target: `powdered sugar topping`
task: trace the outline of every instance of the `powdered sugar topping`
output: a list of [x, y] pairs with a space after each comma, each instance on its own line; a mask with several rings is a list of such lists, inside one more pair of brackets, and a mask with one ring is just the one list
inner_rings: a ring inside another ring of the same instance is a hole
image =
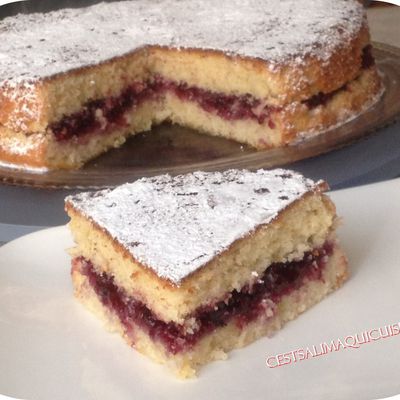
[[273, 69], [278, 62], [302, 62], [304, 54], [311, 54], [322, 60], [328, 59], [333, 50], [338, 46], [346, 45], [360, 28], [364, 17], [363, 7], [357, 0], [276, 0], [267, 2], [262, 0], [132, 0], [109, 3], [102, 3], [82, 9], [66, 9], [44, 14], [17, 15], [0, 21], [0, 82], [8, 81], [13, 84], [45, 77], [102, 61], [128, 52], [141, 46], [156, 44], [173, 47], [187, 47], [215, 49], [234, 54], [265, 59], [269, 61], [269, 67]]
[[112, 190], [83, 193], [65, 199], [80, 212], [103, 228], [137, 260], [155, 272], [160, 277], [178, 286], [183, 279], [224, 251], [237, 240], [246, 236], [252, 232], [259, 226], [270, 222], [290, 204], [311, 190], [316, 190], [318, 184], [292, 171], [278, 169], [271, 171], [260, 170], [256, 172], [250, 172], [246, 170], [233, 170], [212, 173], [200, 172], [174, 177], [167, 175], [151, 178], [144, 178], [133, 183], [124, 185]]

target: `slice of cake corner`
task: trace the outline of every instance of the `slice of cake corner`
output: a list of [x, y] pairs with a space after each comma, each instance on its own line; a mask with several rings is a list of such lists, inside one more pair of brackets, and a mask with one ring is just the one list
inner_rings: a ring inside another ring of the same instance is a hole
[[230, 170], [223, 172], [198, 172], [174, 177], [167, 175], [144, 179], [109, 190], [79, 194], [66, 198], [66, 209], [71, 219], [69, 223], [76, 245], [72, 250], [72, 278], [76, 297], [92, 311], [103, 319], [111, 329], [120, 333], [129, 344], [156, 361], [167, 364], [182, 378], [192, 377], [200, 366], [214, 360], [223, 359], [230, 350], [244, 346], [263, 336], [269, 336], [341, 285], [347, 277], [347, 261], [337, 242], [335, 232], [337, 217], [333, 202], [323, 193], [328, 186], [323, 182], [314, 182], [294, 172], [279, 169], [271, 171]]

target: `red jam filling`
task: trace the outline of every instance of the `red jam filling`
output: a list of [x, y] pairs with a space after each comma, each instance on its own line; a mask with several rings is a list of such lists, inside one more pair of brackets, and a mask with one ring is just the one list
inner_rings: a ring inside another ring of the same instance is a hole
[[236, 120], [251, 119], [256, 120], [259, 124], [263, 124], [269, 117], [272, 112], [279, 111], [279, 107], [269, 106], [261, 106], [261, 101], [248, 94], [242, 96], [226, 95], [209, 91], [196, 87], [191, 87], [184, 83], [176, 84], [170, 81], [166, 87], [173, 92], [178, 98], [184, 101], [195, 101], [203, 110], [217, 115], [225, 120]]
[[372, 54], [372, 47], [371, 45], [367, 45], [367, 46], [363, 48], [362, 55], [362, 69], [367, 69], [375, 65], [375, 60]]
[[261, 277], [260, 275], [253, 284], [244, 287], [239, 291], [234, 290], [224, 300], [199, 308], [192, 316], [196, 322], [194, 331], [187, 332], [183, 326], [172, 322], [167, 323], [157, 318], [144, 303], [128, 295], [121, 289], [116, 286], [112, 277], [105, 274], [98, 274], [91, 262], [81, 257], [73, 260], [73, 268], [79, 269], [81, 273], [87, 277], [91, 286], [104, 306], [117, 315], [124, 326], [128, 334], [137, 326], [144, 330], [153, 340], [161, 342], [172, 355], [190, 349], [205, 335], [212, 332], [217, 328], [227, 325], [230, 321], [234, 320], [238, 327], [242, 328], [252, 321], [262, 316], [270, 317], [274, 316], [274, 305], [279, 302], [282, 296], [289, 294], [301, 286], [305, 279], [312, 280], [321, 280], [323, 270], [329, 257], [333, 251], [333, 245], [327, 242], [323, 247], [306, 253], [302, 260], [285, 263], [277, 263], [270, 265]]
[[184, 83], [178, 83], [158, 77], [150, 81], [139, 83], [135, 83], [126, 88], [120, 96], [110, 97], [106, 99], [92, 101], [86, 104], [82, 111], [63, 118], [58, 122], [51, 125], [50, 129], [53, 133], [57, 141], [64, 141], [75, 137], [79, 137], [92, 132], [104, 132], [111, 126], [117, 125], [122, 126], [126, 124], [124, 117], [125, 113], [147, 100], [159, 98], [167, 92], [172, 92], [181, 100], [196, 102], [203, 110], [217, 115], [226, 120], [255, 119], [261, 124], [267, 120], [272, 130], [274, 126], [272, 121], [268, 119], [271, 113], [280, 110], [276, 107], [270, 106], [261, 106], [261, 102], [250, 95], [236, 96], [217, 93], [191, 86]]
[[99, 100], [92, 101], [86, 104], [82, 111], [73, 114], [63, 118], [58, 122], [51, 125], [50, 128], [58, 142], [68, 140], [74, 137], [79, 137], [89, 133], [95, 132], [104, 131], [111, 125], [125, 125], [124, 114], [129, 110], [139, 105], [146, 100], [153, 99], [159, 95], [160, 89], [158, 83], [136, 83], [131, 85], [123, 91], [121, 95]]
[[306, 100], [302, 101], [302, 103], [306, 105], [310, 110], [319, 106], [325, 106], [327, 102], [333, 98], [336, 94], [347, 89], [347, 84], [346, 84], [334, 91], [327, 93], [320, 92], [317, 94]]
[[[347, 90], [347, 84], [346, 84], [332, 92], [326, 93], [320, 92], [308, 99], [303, 101], [303, 104], [306, 104], [308, 108], [312, 109], [317, 107], [321, 105], [326, 105], [326, 103], [338, 93], [342, 91]], [[361, 67], [364, 70], [368, 69], [374, 65], [375, 65], [375, 61], [372, 52], [372, 45], [368, 45], [363, 48], [362, 54]]]

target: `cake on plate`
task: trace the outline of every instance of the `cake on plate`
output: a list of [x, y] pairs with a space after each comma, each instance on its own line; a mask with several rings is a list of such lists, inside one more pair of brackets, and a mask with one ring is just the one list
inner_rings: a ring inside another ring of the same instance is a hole
[[66, 210], [71, 219], [69, 224], [76, 246], [70, 250], [72, 258], [72, 278], [76, 297], [88, 308], [105, 321], [109, 329], [120, 333], [131, 346], [158, 362], [167, 364], [179, 377], [193, 377], [199, 367], [213, 360], [225, 359], [230, 350], [244, 346], [261, 337], [271, 335], [285, 324], [338, 288], [347, 277], [347, 261], [336, 239], [335, 230], [337, 223], [335, 206], [323, 192], [328, 186], [323, 182], [314, 182], [292, 171], [279, 169], [270, 171], [229, 170], [224, 172], [199, 172], [173, 177], [169, 175], [147, 178], [109, 190], [77, 194], [66, 198]]
[[167, 121], [189, 127], [208, 134], [221, 136], [261, 149], [288, 145], [349, 120], [365, 110], [377, 101], [382, 92], [382, 86], [372, 55], [367, 21], [363, 5], [358, 0], [275, 0], [267, 2], [260, 0], [183, 0], [134, 0], [99, 4], [84, 8], [63, 9], [47, 13], [19, 14], [0, 21], [0, 161], [21, 167], [62, 168], [76, 168], [111, 148], [119, 146], [130, 136], [150, 129], [152, 125]]

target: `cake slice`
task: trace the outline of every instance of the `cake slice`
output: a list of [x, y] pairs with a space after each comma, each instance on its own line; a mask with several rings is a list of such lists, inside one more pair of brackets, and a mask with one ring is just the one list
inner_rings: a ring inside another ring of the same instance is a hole
[[335, 238], [336, 218], [335, 206], [323, 192], [328, 186], [322, 181], [316, 183], [294, 172], [279, 169], [271, 171], [230, 170], [223, 172], [199, 172], [173, 177], [166, 175], [143, 179], [114, 189], [75, 195], [66, 198], [66, 209], [71, 219], [69, 223], [76, 245], [72, 250], [72, 278], [76, 297], [91, 310], [102, 318], [111, 330], [119, 332], [131, 346], [157, 361], [166, 364], [183, 378], [194, 376], [198, 367], [213, 360], [223, 359], [230, 350], [244, 346], [263, 336], [271, 334], [341, 285], [347, 276], [347, 261]]

